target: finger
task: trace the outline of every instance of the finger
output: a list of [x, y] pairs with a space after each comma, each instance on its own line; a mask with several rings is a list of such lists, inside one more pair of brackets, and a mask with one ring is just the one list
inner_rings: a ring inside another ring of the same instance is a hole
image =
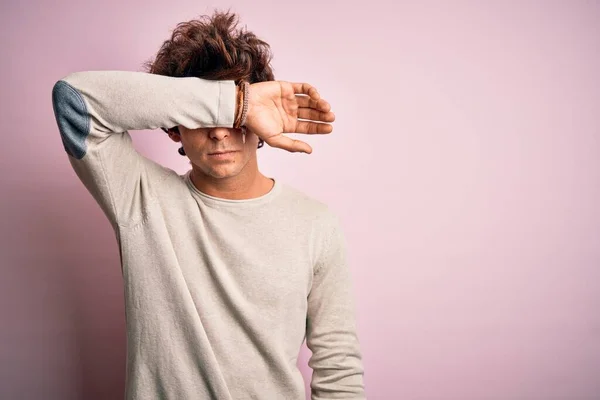
[[301, 94], [308, 95], [311, 99], [318, 100], [320, 99], [320, 96], [316, 88], [311, 85], [307, 83], [291, 83], [295, 94]]
[[280, 148], [292, 152], [303, 152], [309, 154], [313, 152], [311, 146], [306, 143], [299, 140], [293, 139], [284, 135], [280, 134], [280, 135], [273, 136], [265, 140], [270, 146]]
[[316, 109], [320, 111], [326, 112], [330, 111], [331, 107], [327, 101], [323, 99], [315, 100], [307, 96], [301, 96], [297, 95], [296, 98], [299, 108], [309, 108]]
[[298, 111], [298, 118], [309, 120], [324, 122], [335, 122], [335, 114], [332, 112], [321, 112], [313, 109], [307, 108], [299, 108]]
[[295, 133], [318, 134], [327, 134], [333, 132], [333, 125], [325, 123], [320, 123], [308, 121], [301, 121], [299, 120], [296, 126], [295, 131], [290, 133]]

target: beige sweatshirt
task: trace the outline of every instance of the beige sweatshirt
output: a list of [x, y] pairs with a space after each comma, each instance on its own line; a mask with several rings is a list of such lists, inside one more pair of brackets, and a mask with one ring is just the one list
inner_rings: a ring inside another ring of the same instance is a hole
[[312, 352], [308, 365], [312, 368], [311, 399], [364, 399], [363, 366], [356, 330], [351, 280], [340, 221], [327, 206], [276, 179], [273, 189], [262, 197], [244, 200], [226, 200], [201, 193], [190, 180], [188, 171], [183, 176], [137, 153], [128, 130], [143, 130], [182, 125], [192, 129], [203, 127], [233, 127], [236, 89], [233, 81], [213, 81], [196, 78], [177, 78], [130, 71], [90, 71], [72, 73], [55, 83], [52, 94], [54, 111], [62, 141], [73, 169], [110, 220], [119, 246], [124, 284], [127, 334], [126, 399], [229, 399], [305, 400], [304, 383], [296, 361], [304, 339]]

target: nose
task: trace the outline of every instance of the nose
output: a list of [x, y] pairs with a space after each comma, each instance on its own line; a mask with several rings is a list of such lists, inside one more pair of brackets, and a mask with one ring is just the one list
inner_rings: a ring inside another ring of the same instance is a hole
[[222, 140], [231, 134], [229, 128], [220, 127], [216, 127], [209, 130], [209, 136], [211, 139]]

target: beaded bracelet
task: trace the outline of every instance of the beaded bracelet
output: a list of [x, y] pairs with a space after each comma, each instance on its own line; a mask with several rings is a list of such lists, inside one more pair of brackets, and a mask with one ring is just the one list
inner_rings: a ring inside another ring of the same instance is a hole
[[248, 108], [249, 94], [249, 88], [250, 84], [246, 81], [242, 81], [239, 85], [239, 92], [238, 96], [242, 96], [241, 97], [238, 102], [237, 116], [235, 119], [233, 127], [238, 129], [242, 126], [244, 126], [246, 121]]
[[241, 82], [239, 86], [238, 84], [238, 89], [240, 89], [236, 91], [236, 115], [233, 126], [236, 129], [240, 127], [241, 117], [242, 117], [243, 103], [243, 91], [241, 87]]
[[245, 126], [249, 104], [249, 86], [250, 86], [249, 82], [245, 81], [243, 83], [244, 92], [243, 101], [243, 107], [242, 116], [240, 124], [240, 126]]

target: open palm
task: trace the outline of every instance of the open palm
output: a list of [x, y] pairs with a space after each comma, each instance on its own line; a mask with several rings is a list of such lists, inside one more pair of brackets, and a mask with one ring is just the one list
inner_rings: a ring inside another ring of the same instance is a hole
[[271, 146], [280, 148], [293, 152], [300, 152], [311, 153], [312, 149], [307, 143], [287, 137], [283, 133], [327, 134], [332, 132], [333, 128], [330, 123], [334, 121], [335, 117], [328, 102], [321, 98], [316, 88], [306, 83], [295, 83], [283, 81], [268, 81], [250, 85], [248, 107], [248, 112], [245, 125], [252, 132]]

